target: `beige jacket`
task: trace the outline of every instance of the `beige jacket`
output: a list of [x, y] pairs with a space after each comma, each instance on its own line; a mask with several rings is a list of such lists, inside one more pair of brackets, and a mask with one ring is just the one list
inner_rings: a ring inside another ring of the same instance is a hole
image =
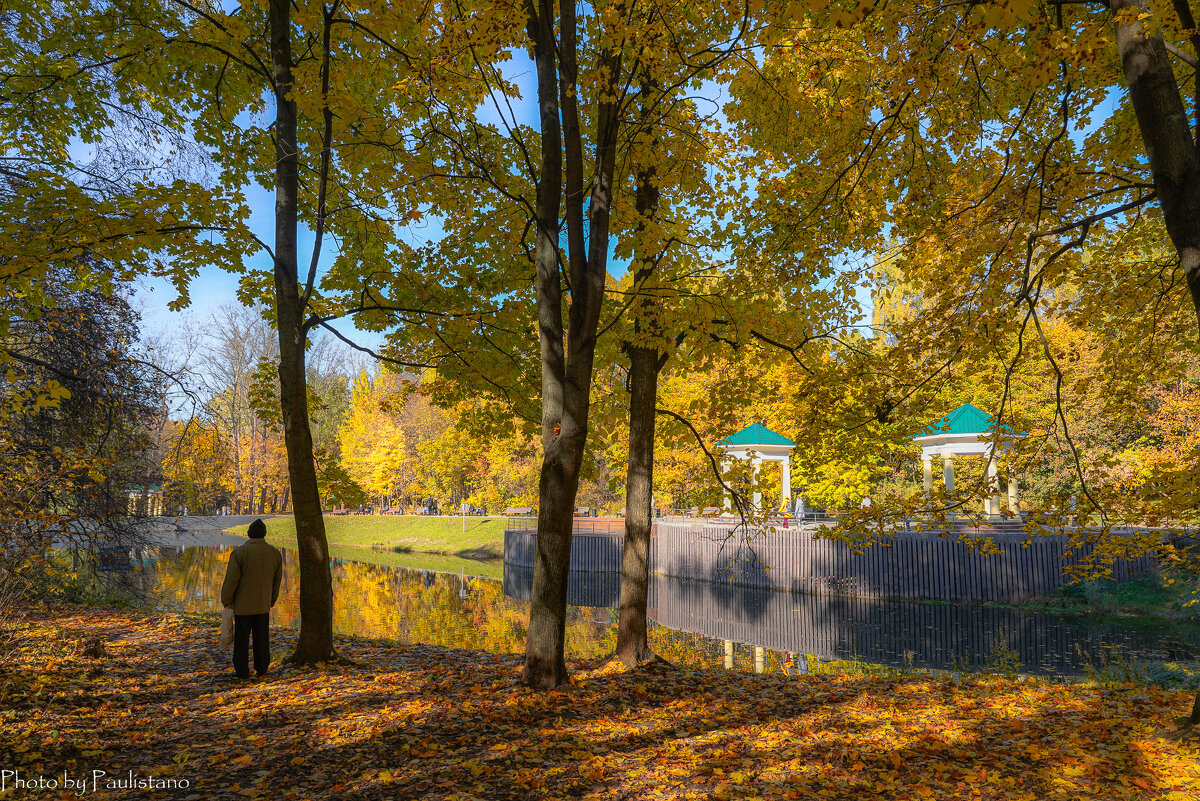
[[221, 593], [222, 606], [232, 605], [235, 615], [251, 615], [268, 613], [278, 598], [282, 576], [282, 554], [262, 539], [250, 539], [231, 553]]

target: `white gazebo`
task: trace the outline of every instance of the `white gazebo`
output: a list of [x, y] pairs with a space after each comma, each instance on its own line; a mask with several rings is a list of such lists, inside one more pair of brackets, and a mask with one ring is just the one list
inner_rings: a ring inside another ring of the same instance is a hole
[[[996, 448], [1005, 449], [1014, 441], [1025, 437], [1024, 433], [1015, 433], [1003, 425], [996, 437], [993, 417], [967, 402], [953, 411], [915, 437], [914, 441], [921, 443], [924, 487], [926, 499], [931, 495], [933, 486], [932, 460], [934, 456], [940, 456], [942, 460], [944, 486], [947, 494], [954, 492], [954, 460], [956, 456], [982, 456], [986, 459], [989, 484], [995, 488], [995, 494], [985, 500], [985, 510], [988, 515], [1000, 515], [1001, 501]], [[1007, 482], [1008, 507], [1015, 516], [1019, 510], [1019, 487], [1016, 475], [1009, 475]]]
[[[790, 475], [790, 453], [796, 446], [793, 441], [767, 428], [763, 424], [755, 423], [716, 443], [717, 448], [722, 452], [721, 468], [723, 474], [728, 472], [730, 459], [750, 460], [752, 467], [752, 503], [754, 511], [761, 511], [761, 494], [758, 488], [758, 473], [762, 462], [780, 462], [782, 474], [782, 494], [781, 505], [786, 508], [790, 503], [791, 496]], [[731, 512], [731, 496], [726, 493], [723, 505], [724, 511]]]

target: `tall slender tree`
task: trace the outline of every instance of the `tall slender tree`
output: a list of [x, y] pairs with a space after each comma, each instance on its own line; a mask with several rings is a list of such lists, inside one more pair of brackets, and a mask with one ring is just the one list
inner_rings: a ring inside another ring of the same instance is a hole
[[[620, 92], [621, 52], [607, 47], [596, 55], [597, 93], [594, 153], [586, 162], [579, 108], [578, 22], [573, 0], [561, 3], [557, 14], [552, 0], [527, 0], [528, 34], [533, 47], [541, 129], [535, 261], [541, 364], [543, 462], [539, 482], [538, 534], [523, 680], [532, 687], [553, 688], [567, 681], [564, 654], [567, 582], [575, 500], [587, 437], [596, 337], [605, 288]], [[564, 311], [563, 275], [559, 263], [559, 241], [563, 232], [567, 243], [566, 275], [570, 302]], [[560, 200], [565, 210], [565, 233], [559, 227]], [[584, 195], [590, 185], [585, 228]]]

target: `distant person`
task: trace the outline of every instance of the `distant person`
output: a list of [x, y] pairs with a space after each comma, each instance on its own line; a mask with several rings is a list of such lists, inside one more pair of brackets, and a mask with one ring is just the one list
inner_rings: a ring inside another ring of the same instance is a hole
[[805, 499], [803, 495], [798, 495], [795, 500], [794, 507], [794, 513], [797, 518], [803, 520], [806, 516], [807, 512]]
[[254, 667], [258, 677], [266, 676], [270, 661], [269, 632], [269, 612], [277, 600], [281, 584], [283, 559], [279, 551], [265, 542], [266, 526], [260, 518], [250, 524], [247, 535], [250, 539], [231, 553], [221, 592], [221, 600], [224, 607], [234, 610], [234, 633], [233, 664], [236, 675], [242, 679], [249, 679], [249, 640], [253, 635]]

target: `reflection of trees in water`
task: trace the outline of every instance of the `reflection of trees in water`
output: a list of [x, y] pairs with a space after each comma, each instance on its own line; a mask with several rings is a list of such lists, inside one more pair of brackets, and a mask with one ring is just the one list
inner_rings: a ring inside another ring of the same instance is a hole
[[[935, 668], [986, 667], [998, 642], [1017, 657], [1024, 671], [1060, 675], [1082, 674], [1086, 660], [1098, 664], [1106, 651], [1160, 661], [1192, 658], [1197, 650], [1186, 645], [1195, 635], [1176, 642], [1176, 634], [1155, 631], [1139, 632], [1105, 622], [1063, 618], [998, 608], [938, 606], [732, 589], [727, 585], [668, 582], [657, 576], [651, 588], [652, 617], [660, 623], [650, 630], [651, 647], [663, 657], [685, 668], [712, 668], [724, 665], [724, 639], [736, 642], [735, 665], [752, 670], [752, 644], [766, 647], [767, 670], [778, 670], [781, 651], [803, 652], [828, 659]], [[519, 597], [524, 573], [505, 567], [505, 578], [513, 597], [504, 596], [501, 582], [468, 578], [465, 598], [459, 576], [337, 560], [332, 565], [335, 593], [335, 633], [501, 653], [521, 653], [528, 621], [528, 599]], [[158, 562], [119, 578], [157, 606], [189, 612], [218, 611], [219, 592], [231, 548], [219, 546], [159, 552]], [[616, 602], [616, 575], [573, 575], [567, 597], [576, 605], [569, 608], [567, 645], [570, 658], [592, 658], [614, 652], [615, 620], [606, 606]], [[284, 578], [272, 625], [295, 628], [299, 622], [296, 554], [284, 550]]]
[[[483, 579], [467, 579], [465, 598], [459, 576], [339, 560], [335, 560], [331, 568], [334, 581], [334, 629], [336, 634], [388, 639], [400, 642], [507, 653], [522, 653], [528, 620], [528, 603], [503, 596], [501, 583]], [[189, 548], [176, 555], [164, 554], [157, 564], [146, 568], [146, 600], [160, 607], [187, 612], [207, 612], [220, 610], [219, 594], [231, 548], [218, 546], [210, 548]], [[571, 609], [568, 621], [568, 657], [589, 658], [612, 652], [615, 640], [607, 615], [596, 615], [594, 610]], [[284, 551], [284, 575], [279, 600], [272, 614], [273, 626], [298, 627], [298, 577], [295, 553]]]
[[147, 589], [146, 599], [155, 605], [175, 610], [194, 613], [216, 611], [220, 609], [220, 588], [232, 548], [228, 546], [216, 546], [204, 548], [192, 547], [179, 550], [162, 549], [157, 562], [145, 569]]

